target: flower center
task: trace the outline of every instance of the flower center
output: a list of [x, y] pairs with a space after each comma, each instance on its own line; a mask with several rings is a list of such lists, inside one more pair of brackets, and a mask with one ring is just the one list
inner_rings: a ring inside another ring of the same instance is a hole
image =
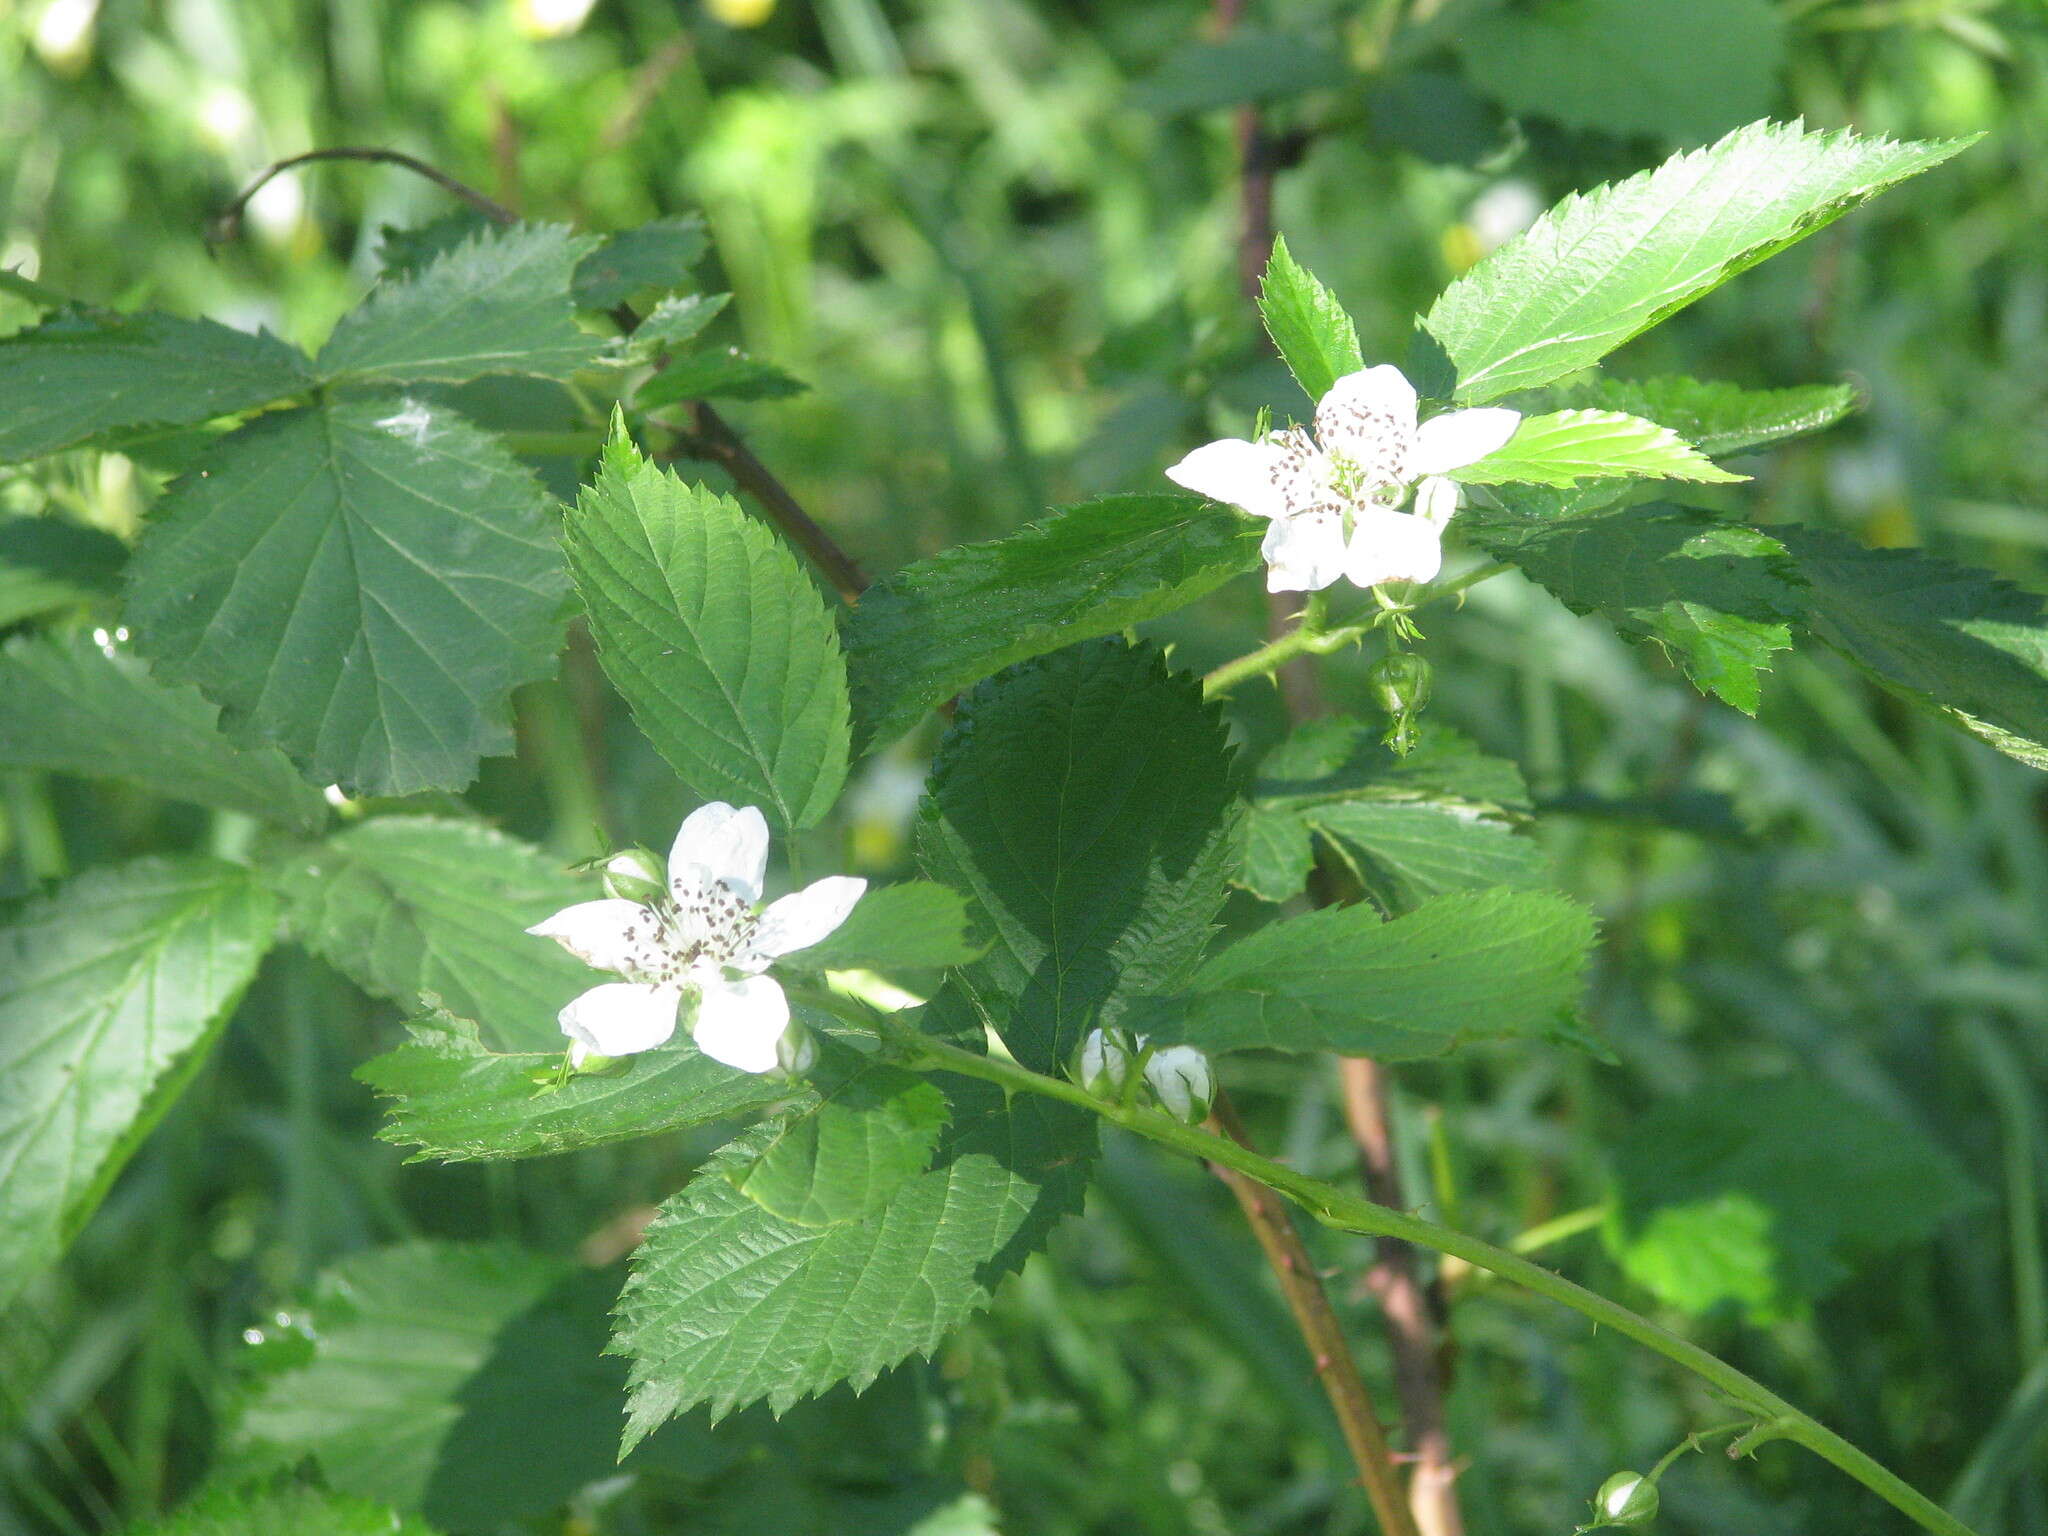
[[671, 899], [643, 906], [625, 931], [631, 968], [637, 978], [656, 985], [682, 983], [696, 967], [726, 965], [748, 952], [758, 922], [746, 901], [717, 881], [689, 884], [678, 881], [671, 885]]

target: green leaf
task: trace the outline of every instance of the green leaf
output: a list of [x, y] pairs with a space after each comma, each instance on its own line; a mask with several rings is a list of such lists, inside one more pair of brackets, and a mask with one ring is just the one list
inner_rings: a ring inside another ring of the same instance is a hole
[[693, 341], [726, 308], [731, 294], [693, 295], [663, 299], [627, 339], [626, 356], [633, 361], [649, 361], [666, 349], [682, 347]]
[[322, 380], [392, 384], [463, 381], [495, 373], [564, 377], [589, 364], [600, 350], [600, 339], [577, 328], [569, 288], [579, 259], [596, 244], [592, 238], [574, 236], [565, 226], [541, 226], [482, 229], [452, 248], [432, 256], [418, 272], [386, 277], [357, 308], [341, 318], [313, 364]]
[[690, 282], [690, 269], [703, 257], [708, 245], [703, 220], [695, 215], [684, 215], [651, 222], [610, 236], [599, 248], [584, 256], [575, 269], [571, 294], [576, 308], [587, 310], [607, 310], [639, 295], [653, 291], [668, 292]]
[[1513, 112], [1547, 117], [1568, 126], [1622, 135], [1650, 134], [1666, 140], [1703, 140], [1765, 114], [1772, 106], [1785, 50], [1783, 21], [1769, 0], [1565, 0], [1530, 9], [1498, 8], [1461, 20], [1455, 34], [1457, 50], [1473, 83]]
[[846, 670], [822, 597], [785, 546], [731, 501], [645, 461], [621, 436], [606, 447], [598, 480], [584, 490], [565, 535], [569, 557], [606, 673], [628, 702], [642, 730], [697, 798], [760, 805], [785, 831], [814, 825], [832, 807], [845, 778], [848, 749]]
[[1335, 715], [1300, 726], [1258, 764], [1251, 791], [1256, 804], [1298, 808], [1364, 796], [1380, 802], [1454, 806], [1464, 813], [1519, 820], [1530, 812], [1529, 792], [1518, 767], [1510, 761], [1482, 753], [1467, 738], [1447, 727], [1425, 722], [1412, 749], [1399, 757], [1383, 743], [1384, 727]]
[[566, 906], [595, 897], [538, 849], [477, 823], [428, 817], [389, 816], [370, 819], [280, 864], [269, 876], [285, 900], [290, 933], [370, 992], [412, 1010], [430, 993], [453, 1014], [480, 1021], [489, 1039], [504, 1049], [546, 1051], [559, 1058], [563, 1045], [555, 1015], [573, 996], [608, 979], [568, 955], [556, 944], [523, 931]]
[[857, 742], [865, 752], [903, 736], [929, 710], [1005, 666], [1172, 612], [1210, 592], [1235, 575], [1258, 568], [1263, 525], [1183, 495], [1125, 495], [1080, 504], [995, 542], [956, 547], [883, 578], [867, 591], [846, 620], [846, 643], [852, 680]]
[[1681, 376], [1662, 376], [1641, 380], [1603, 378], [1558, 390], [1564, 404], [1628, 413], [1663, 424], [1712, 458], [1739, 453], [1823, 430], [1860, 408], [1863, 397], [1853, 384], [1824, 384], [1755, 391], [1720, 381], [1704, 382]]
[[385, 225], [380, 228], [377, 255], [381, 275], [387, 279], [415, 276], [432, 262], [474, 238], [488, 234], [494, 226], [479, 210], [462, 206], [420, 225], [407, 227]]
[[1730, 1304], [1759, 1323], [1782, 1319], [1897, 1248], [1925, 1241], [1953, 1216], [1982, 1198], [1955, 1160], [1917, 1129], [1866, 1103], [1849, 1099], [1814, 1076], [1717, 1084], [1639, 1115], [1615, 1153], [1616, 1209], [1605, 1236], [1628, 1274], [1667, 1303], [1697, 1315]]
[[908, 1181], [926, 1172], [950, 1116], [950, 1106], [938, 1085], [915, 1073], [864, 1057], [851, 1047], [821, 1036], [819, 1064], [806, 1077], [819, 1094], [818, 1102], [781, 1120], [751, 1163], [730, 1169], [734, 1184], [770, 1214], [802, 1226], [829, 1226], [878, 1214]]
[[1212, 957], [1195, 972], [1180, 995], [1154, 1001], [1135, 1012], [1131, 1027], [1214, 1051], [1261, 1047], [1300, 1052], [1326, 1050], [1393, 1061], [1443, 1054], [1468, 1040], [1507, 1037], [1564, 1038], [1573, 1034], [1581, 973], [1595, 935], [1591, 913], [1562, 895], [1544, 891], [1488, 890], [1441, 895], [1386, 923], [1367, 905], [1331, 908], [1273, 922]]
[[1216, 42], [1194, 41], [1177, 45], [1153, 75], [1138, 85], [1133, 94], [1135, 105], [1163, 116], [1193, 115], [1222, 107], [1285, 99], [1317, 90], [1341, 89], [1354, 78], [1342, 55], [1321, 40], [1296, 34], [1244, 32]]
[[1501, 886], [1535, 888], [1550, 884], [1553, 873], [1541, 845], [1518, 833], [1514, 824], [1451, 801], [1440, 803], [1388, 803], [1365, 797], [1310, 808], [1299, 815], [1303, 824], [1329, 841], [1365, 888], [1385, 911], [1397, 914], [1415, 910], [1430, 898], [1447, 892]]
[[843, 924], [820, 943], [782, 958], [777, 964], [784, 969], [827, 970], [868, 969], [883, 971], [961, 966], [982, 956], [989, 942], [977, 932], [967, 901], [956, 891], [933, 882], [917, 880], [871, 889], [863, 896]]
[[1191, 971], [1211, 932], [1235, 850], [1235, 775], [1218, 707], [1204, 703], [1198, 677], [1168, 672], [1156, 651], [1105, 639], [1013, 667], [965, 698], [938, 754], [918, 830], [918, 860], [930, 876], [970, 894], [992, 923], [996, 942], [987, 956], [956, 974], [1018, 1060], [1037, 1070], [1060, 1070], [1090, 1028], [1115, 1022], [1132, 997], [1172, 989]]
[[1773, 530], [1789, 549], [1806, 584], [1806, 623], [1812, 633], [1886, 688], [2029, 765], [2048, 770], [2048, 617], [2042, 599], [1980, 571], [1954, 565], [1919, 550], [1866, 548], [1832, 530], [1796, 525]]
[[940, 1077], [953, 1115], [931, 1169], [904, 1183], [884, 1208], [864, 1219], [823, 1227], [801, 1225], [769, 1213], [734, 1186], [732, 1179], [777, 1133], [772, 1123], [738, 1139], [713, 1157], [647, 1230], [619, 1304], [613, 1349], [631, 1358], [627, 1448], [668, 1418], [703, 1402], [716, 1418], [763, 1398], [778, 1412], [843, 1380], [860, 1390], [891, 1365], [930, 1351], [974, 1310], [987, 1305], [995, 1282], [1017, 1268], [1061, 1216], [1078, 1211], [1096, 1138], [1095, 1117], [1069, 1106], [1023, 1096], [1007, 1106], [1000, 1090], [978, 1082]]
[[1548, 883], [1548, 862], [1539, 844], [1516, 833], [1529, 811], [1527, 789], [1515, 764], [1483, 754], [1447, 727], [1428, 726], [1408, 755], [1397, 757], [1380, 741], [1381, 730], [1341, 716], [1301, 726], [1260, 763], [1252, 788], [1251, 824], [1262, 846], [1246, 841], [1247, 866], [1238, 881], [1263, 899], [1281, 902], [1301, 892], [1312, 860], [1311, 835], [1322, 837], [1379, 905], [1390, 913], [1404, 912], [1443, 892], [1505, 885], [1533, 887]]
[[272, 900], [237, 867], [199, 858], [147, 859], [87, 873], [13, 911], [0, 931], [0, 1308], [10, 1302], [30, 1278], [54, 1261], [101, 1200], [125, 1161], [190, 1080], [272, 940]]
[[435, 405], [386, 397], [269, 414], [220, 440], [164, 497], [135, 557], [128, 616], [140, 648], [169, 680], [191, 680], [226, 709], [228, 727], [239, 739], [277, 744], [315, 781], [366, 793], [399, 794], [468, 784], [481, 757], [511, 749], [508, 700], [512, 688], [547, 671], [557, 645], [566, 583], [544, 496], [534, 479], [492, 439]]
[[781, 1080], [737, 1071], [704, 1056], [685, 1039], [634, 1056], [624, 1068], [605, 1074], [577, 1073], [558, 1083], [563, 1047], [503, 1053], [485, 1047], [476, 1023], [444, 1012], [409, 1023], [410, 1041], [361, 1065], [355, 1075], [390, 1102], [381, 1139], [418, 1150], [413, 1160], [467, 1161], [540, 1156], [604, 1145], [741, 1116], [792, 1097], [792, 1088]]
[[1276, 237], [1263, 278], [1258, 303], [1264, 325], [1286, 364], [1311, 401], [1320, 401], [1336, 380], [1365, 366], [1353, 322], [1336, 298], [1292, 258], [1283, 237]]
[[1585, 479], [1621, 477], [1680, 479], [1699, 482], [1731, 482], [1748, 478], [1722, 470], [1668, 427], [1634, 416], [1607, 410], [1575, 409], [1524, 417], [1512, 438], [1494, 453], [1450, 473], [1454, 480], [1482, 484], [1519, 482], [1566, 488]]
[[1437, 300], [1425, 323], [1457, 365], [1459, 402], [1477, 404], [1555, 380], [1584, 367], [1741, 272], [1824, 226], [1883, 189], [1945, 160], [1970, 142], [1898, 143], [1840, 132], [1807, 134], [1799, 124], [1756, 123], [1628, 180], [1568, 198], [1451, 284]]
[[241, 1424], [246, 1456], [293, 1464], [310, 1455], [331, 1487], [422, 1514], [455, 1530], [476, 1531], [552, 1510], [585, 1484], [616, 1472], [613, 1444], [622, 1373], [602, 1357], [604, 1307], [617, 1282], [557, 1259], [510, 1248], [414, 1242], [352, 1255], [321, 1276], [303, 1321], [312, 1342], [308, 1363], [267, 1380]]
[[52, 516], [0, 517], [0, 630], [52, 611], [73, 607], [114, 593], [128, 553], [125, 544], [108, 533], [64, 518]]
[[1274, 810], [1255, 804], [1249, 807], [1240, 824], [1238, 869], [1231, 882], [1268, 902], [1283, 903], [1302, 893], [1316, 861], [1311, 834], [1301, 816], [1290, 810]]
[[642, 410], [650, 410], [681, 401], [718, 398], [748, 400], [785, 398], [805, 391], [809, 386], [776, 365], [751, 356], [738, 348], [727, 346], [695, 350], [670, 360], [666, 366], [646, 379], [635, 392], [633, 405]]
[[219, 1489], [204, 1493], [169, 1517], [129, 1529], [125, 1536], [310, 1536], [435, 1536], [429, 1527], [418, 1521], [401, 1517], [388, 1507], [302, 1484]]
[[302, 780], [283, 755], [271, 748], [240, 749], [217, 729], [219, 710], [190, 686], [160, 683], [132, 656], [104, 651], [82, 637], [59, 639], [19, 639], [0, 651], [0, 765], [130, 781], [167, 798], [211, 805], [309, 829], [321, 826], [329, 813], [320, 792]]
[[126, 315], [70, 309], [39, 325], [0, 339], [0, 463], [30, 459], [135, 427], [190, 424], [245, 411], [306, 389], [312, 383], [303, 354], [266, 332], [251, 335], [205, 320], [191, 320], [158, 313]]
[[1467, 536], [1497, 558], [1513, 562], [1577, 613], [1600, 613], [1631, 638], [1659, 643], [1697, 687], [1752, 715], [1762, 696], [1759, 672], [1768, 668], [1771, 656], [1791, 644], [1790, 622], [1804, 615], [1807, 601], [1801, 571], [1777, 536], [1694, 510], [1653, 503], [1600, 515], [1534, 520], [1476, 517], [1462, 521]]

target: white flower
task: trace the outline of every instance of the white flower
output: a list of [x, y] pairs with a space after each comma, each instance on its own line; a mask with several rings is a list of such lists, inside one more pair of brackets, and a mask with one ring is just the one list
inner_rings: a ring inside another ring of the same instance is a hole
[[669, 856], [666, 889], [645, 902], [613, 898], [572, 905], [526, 931], [555, 941], [586, 963], [626, 978], [588, 990], [563, 1009], [558, 1018], [576, 1065], [590, 1055], [619, 1056], [645, 1051], [670, 1039], [685, 998], [695, 996], [691, 1033], [702, 1052], [720, 1062], [755, 1074], [774, 1070], [791, 1015], [782, 987], [763, 973], [774, 959], [817, 943], [842, 924], [867, 887], [864, 879], [830, 876], [757, 911], [770, 837], [761, 811], [713, 801], [692, 813], [681, 826]]
[[[1223, 439], [1198, 448], [1165, 472], [1179, 485], [1272, 522], [1261, 549], [1268, 564], [1268, 590], [1318, 590], [1344, 576], [1363, 588], [1396, 580], [1431, 581], [1441, 569], [1441, 531], [1458, 506], [1458, 487], [1446, 473], [1482, 459], [1506, 443], [1521, 421], [1516, 410], [1488, 408], [1444, 412], [1418, 424], [1416, 391], [1397, 367], [1381, 364], [1339, 378], [1315, 408], [1314, 434], [1296, 425], [1254, 441]], [[1401, 511], [1414, 487], [1414, 511]]]

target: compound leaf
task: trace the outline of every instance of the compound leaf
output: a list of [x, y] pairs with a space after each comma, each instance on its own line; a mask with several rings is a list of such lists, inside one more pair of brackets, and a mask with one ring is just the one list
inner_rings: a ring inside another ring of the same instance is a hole
[[1626, 1271], [1665, 1302], [1695, 1314], [1730, 1305], [1768, 1323], [1821, 1296], [1887, 1251], [1927, 1239], [1945, 1220], [1982, 1198], [1953, 1158], [1918, 1129], [1839, 1093], [1818, 1078], [1805, 1077], [1719, 1084], [1659, 1105], [1638, 1117], [1615, 1153], [1617, 1203], [1605, 1237]]
[[1791, 622], [1804, 616], [1807, 598], [1801, 573], [1777, 535], [1686, 508], [1653, 503], [1592, 516], [1533, 519], [1475, 517], [1466, 521], [1467, 535], [1497, 558], [1515, 563], [1577, 613], [1601, 613], [1632, 638], [1652, 640], [1663, 646], [1696, 686], [1753, 715], [1762, 697], [1760, 677], [1775, 652], [1791, 646]]
[[906, 1182], [927, 1170], [951, 1112], [943, 1091], [927, 1078], [883, 1062], [868, 1060], [850, 1046], [820, 1037], [820, 1061], [805, 1079], [820, 1095], [816, 1104], [783, 1118], [751, 1163], [732, 1171], [733, 1182], [766, 1211], [802, 1226], [826, 1226], [867, 1217], [884, 1208]]
[[1583, 480], [1620, 477], [1679, 479], [1700, 482], [1727, 482], [1747, 478], [1719, 469], [1701, 451], [1666, 426], [1639, 417], [1608, 410], [1574, 409], [1524, 417], [1512, 438], [1497, 451], [1452, 473], [1452, 478], [1469, 483], [1490, 484], [1517, 482], [1567, 488]]
[[544, 495], [536, 481], [492, 439], [436, 405], [387, 396], [265, 415], [219, 441], [164, 497], [135, 557], [128, 618], [141, 649], [167, 679], [192, 681], [225, 709], [228, 727], [239, 739], [277, 744], [315, 781], [366, 793], [397, 794], [467, 785], [481, 757], [511, 749], [507, 702], [513, 686], [543, 674], [557, 647], [566, 582]]
[[1719, 381], [1701, 381], [1682, 376], [1661, 376], [1640, 380], [1601, 378], [1557, 391], [1566, 405], [1622, 412], [1661, 423], [1711, 458], [1740, 453], [1823, 430], [1860, 408], [1862, 396], [1852, 384], [1818, 384], [1775, 389], [1749, 389]]
[[964, 965], [985, 953], [989, 943], [978, 934], [968, 902], [957, 892], [936, 882], [915, 880], [867, 890], [844, 923], [820, 943], [788, 955], [778, 963], [785, 969], [823, 970], [940, 968]]
[[822, 597], [786, 547], [730, 500], [647, 462], [622, 435], [607, 446], [598, 480], [585, 489], [567, 531], [568, 554], [604, 667], [648, 737], [697, 797], [760, 805], [784, 830], [812, 826], [832, 807], [846, 776], [849, 731], [846, 668]]
[[1262, 524], [1179, 495], [1124, 495], [1083, 503], [993, 542], [957, 547], [898, 571], [869, 588], [846, 621], [846, 643], [852, 678], [856, 740], [864, 752], [903, 736], [927, 711], [1006, 666], [1172, 612], [1258, 565]]
[[918, 831], [919, 862], [932, 877], [968, 893], [989, 919], [996, 939], [988, 955], [957, 974], [1017, 1059], [1038, 1070], [1058, 1070], [1091, 1027], [1114, 1022], [1133, 996], [1171, 989], [1190, 971], [1210, 935], [1234, 854], [1236, 779], [1219, 711], [1203, 701], [1198, 678], [1168, 672], [1155, 651], [1104, 639], [1019, 665], [974, 690], [963, 702], [938, 755]]
[[1970, 141], [1900, 143], [1839, 132], [1806, 133], [1801, 125], [1758, 122], [1633, 178], [1568, 198], [1448, 286], [1424, 322], [1457, 367], [1457, 400], [1473, 405], [1550, 382], [1583, 368], [1744, 270], [1831, 222], [1874, 194], [1952, 156]]
[[152, 858], [87, 873], [15, 910], [0, 929], [0, 1308], [58, 1255], [99, 1202], [129, 1155], [175, 1099], [198, 1066], [272, 941], [273, 901], [241, 868], [202, 858]]
[[564, 377], [589, 364], [601, 349], [601, 340], [577, 327], [569, 290], [579, 260], [597, 244], [593, 238], [575, 236], [563, 225], [484, 229], [429, 257], [417, 269], [388, 274], [359, 306], [341, 319], [313, 364], [322, 379], [395, 385], [429, 382], [457, 383], [486, 375], [511, 374]]
[[1535, 9], [1498, 8], [1474, 16], [1459, 25], [1456, 46], [1473, 83], [1512, 112], [1544, 116], [1572, 127], [1694, 141], [1720, 133], [1769, 110], [1784, 52], [1784, 24], [1770, 0], [1564, 0]]
[[269, 820], [315, 829], [325, 821], [328, 810], [319, 791], [305, 782], [282, 754], [269, 747], [239, 748], [218, 730], [219, 709], [190, 686], [161, 683], [135, 657], [105, 650], [81, 637], [61, 638], [20, 639], [0, 651], [0, 765], [129, 781], [168, 798], [217, 806]]
[[1796, 525], [1772, 530], [1790, 551], [1805, 582], [1806, 622], [1811, 632], [1890, 690], [2033, 767], [2048, 769], [2048, 614], [2040, 598], [1979, 571], [1960, 567], [1917, 549], [1869, 549], [1832, 530]]
[[0, 517], [0, 630], [32, 618], [113, 594], [128, 553], [122, 541], [99, 529], [56, 516]]
[[1177, 996], [1155, 1000], [1133, 1011], [1133, 1028], [1214, 1051], [1261, 1047], [1300, 1052], [1324, 1050], [1394, 1061], [1443, 1054], [1467, 1040], [1506, 1037], [1572, 1037], [1581, 976], [1595, 933], [1589, 911], [1555, 892], [1497, 889], [1440, 895], [1385, 923], [1369, 906], [1333, 907], [1272, 923], [1208, 959]]
[[672, 291], [690, 282], [690, 269], [704, 256], [708, 243], [703, 219], [693, 214], [653, 221], [612, 235], [576, 265], [571, 294], [577, 309], [606, 311], [643, 293]]
[[1292, 258], [1283, 237], [1276, 237], [1263, 278], [1258, 304], [1266, 329], [1294, 377], [1312, 401], [1320, 401], [1336, 380], [1365, 366], [1354, 326], [1347, 312], [1324, 286]]
[[248, 334], [211, 322], [148, 312], [130, 315], [69, 309], [34, 327], [0, 339], [0, 463], [29, 459], [140, 427], [192, 424], [245, 411], [302, 391], [312, 383], [304, 354], [266, 332]]
[[268, 1536], [435, 1536], [431, 1529], [417, 1520], [402, 1517], [388, 1507], [308, 1485], [283, 1484], [245, 1488], [223, 1488], [204, 1492], [166, 1518], [130, 1529], [125, 1536], [247, 1536], [256, 1531]]
[[550, 1052], [558, 1060], [564, 1044], [554, 1021], [559, 1008], [583, 990], [607, 980], [550, 942], [526, 934], [523, 929], [590, 894], [538, 849], [477, 823], [429, 817], [391, 816], [369, 820], [291, 858], [270, 876], [285, 901], [291, 934], [371, 993], [413, 1010], [429, 994], [457, 1015], [480, 1021], [490, 1040], [506, 1049]]
[[563, 1049], [496, 1052], [484, 1045], [477, 1024], [444, 1012], [410, 1022], [408, 1042], [362, 1065], [355, 1075], [390, 1101], [381, 1139], [418, 1149], [413, 1160], [463, 1161], [541, 1156], [623, 1141], [739, 1116], [792, 1097], [790, 1084], [771, 1077], [740, 1072], [704, 1056], [684, 1037], [631, 1058], [629, 1065], [609, 1073], [578, 1073], [558, 1082]]
[[631, 1357], [626, 1444], [629, 1449], [663, 1421], [700, 1403], [717, 1417], [764, 1398], [776, 1412], [845, 1380], [860, 1390], [886, 1368], [931, 1350], [971, 1312], [988, 1304], [993, 1285], [1020, 1265], [1060, 1216], [1078, 1211], [1096, 1138], [1094, 1117], [1066, 1105], [1022, 1096], [1007, 1106], [1001, 1091], [982, 1082], [940, 1077], [952, 1115], [931, 1168], [901, 1185], [884, 1207], [861, 1219], [810, 1227], [770, 1213], [735, 1186], [734, 1179], [778, 1134], [772, 1123], [742, 1136], [713, 1157], [647, 1230], [619, 1304], [613, 1350]]

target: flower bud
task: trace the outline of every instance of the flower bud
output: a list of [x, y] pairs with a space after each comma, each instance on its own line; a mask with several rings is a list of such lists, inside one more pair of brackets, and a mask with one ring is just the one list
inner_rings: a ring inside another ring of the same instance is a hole
[[1120, 1097], [1130, 1079], [1135, 1051], [1130, 1035], [1122, 1029], [1097, 1029], [1090, 1032], [1076, 1051], [1072, 1069], [1073, 1078], [1090, 1094], [1100, 1098], [1112, 1099]]
[[615, 898], [646, 904], [662, 899], [667, 893], [665, 870], [654, 854], [642, 846], [621, 850], [608, 859], [604, 867], [604, 885], [608, 894]]
[[1174, 1046], [1159, 1049], [1145, 1062], [1144, 1075], [1160, 1105], [1167, 1113], [1186, 1124], [1198, 1125], [1207, 1118], [1215, 1096], [1215, 1079], [1209, 1060], [1201, 1051], [1189, 1046]]
[[1373, 698], [1384, 712], [1397, 718], [1413, 714], [1424, 707], [1431, 694], [1432, 669], [1425, 659], [1411, 652], [1393, 650], [1375, 663], [1368, 673], [1367, 683]]
[[817, 1042], [811, 1031], [793, 1018], [787, 1025], [777, 1043], [777, 1059], [779, 1070], [789, 1077], [800, 1079], [816, 1067], [819, 1053]]
[[1621, 1471], [1611, 1475], [1601, 1486], [1595, 1498], [1596, 1512], [1602, 1522], [1627, 1526], [1639, 1526], [1649, 1524], [1659, 1512], [1660, 1498], [1656, 1484], [1633, 1471]]

